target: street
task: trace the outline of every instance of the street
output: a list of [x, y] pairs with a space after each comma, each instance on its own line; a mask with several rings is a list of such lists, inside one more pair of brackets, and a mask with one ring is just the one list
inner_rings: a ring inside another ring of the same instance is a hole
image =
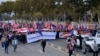
[[[66, 51], [66, 40], [64, 39], [58, 39], [56, 40], [49, 40], [47, 41], [47, 45], [45, 51], [45, 53], [44, 53], [40, 50], [42, 50], [40, 43], [41, 44], [39, 40], [39, 42], [35, 42], [30, 44], [19, 44], [18, 47], [17, 51], [15, 53], [13, 52], [13, 48], [10, 44], [9, 49], [9, 54], [4, 53], [4, 49], [3, 51], [0, 44], [0, 56], [68, 56], [68, 53]], [[81, 50], [77, 50], [76, 54], [77, 52], [77, 56], [83, 55], [82, 54]], [[87, 56], [92, 56], [93, 55], [92, 52], [91, 53], [87, 53]], [[100, 52], [99, 55], [97, 56], [100, 56]]]
[[[49, 41], [49, 43], [58, 47], [64, 52], [67, 52], [65, 51], [66, 49], [66, 45], [67, 47], [66, 43], [66, 39], [56, 39], [58, 40], [53, 40]], [[82, 51], [79, 49], [78, 48], [76, 53], [80, 55], [82, 55]], [[87, 55], [88, 56], [93, 56], [93, 53], [92, 52], [88, 52]], [[100, 56], [100, 51], [99, 54], [98, 56]]]
[[40, 43], [41, 42], [34, 42], [36, 43], [26, 44], [22, 44], [18, 45], [18, 48], [14, 54], [13, 50], [13, 47], [11, 46], [9, 46], [9, 54], [6, 54], [5, 55], [4, 50], [3, 51], [0, 44], [0, 56], [65, 56], [69, 55], [65, 53], [60, 50], [58, 50], [52, 47], [47, 45], [46, 48], [45, 53], [44, 53], [40, 50], [42, 49]]

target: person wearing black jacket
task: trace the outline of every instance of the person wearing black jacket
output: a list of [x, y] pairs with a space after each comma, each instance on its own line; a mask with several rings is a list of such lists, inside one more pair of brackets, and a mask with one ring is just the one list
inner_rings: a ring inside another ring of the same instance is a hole
[[2, 34], [2, 33], [0, 33], [0, 40], [1, 42]]
[[59, 32], [61, 31], [57, 31], [56, 38], [57, 39], [59, 39]]
[[24, 45], [26, 42], [26, 37], [24, 33], [22, 33], [21, 36], [21, 40]]
[[42, 49], [43, 47], [42, 51], [45, 52], [46, 42], [46, 40], [44, 38], [41, 43]]
[[9, 42], [8, 38], [6, 38], [5, 45], [5, 53], [9, 54], [8, 53]]
[[82, 41], [83, 39], [81, 35], [79, 35], [78, 38], [80, 42], [80, 49], [82, 49]]

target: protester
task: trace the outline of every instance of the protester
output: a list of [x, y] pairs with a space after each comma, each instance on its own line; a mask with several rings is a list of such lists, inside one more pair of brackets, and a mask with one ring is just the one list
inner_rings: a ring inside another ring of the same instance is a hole
[[71, 36], [75, 36], [74, 33], [74, 29], [71, 29], [71, 33], [70, 31]]
[[[72, 37], [68, 36], [66, 42], [68, 45], [68, 41], [72, 39], [70, 38]], [[67, 51], [68, 52], [69, 52], [68, 48]]]
[[1, 44], [3, 50], [5, 46], [4, 47], [6, 39], [4, 36], [1, 38]]
[[73, 52], [73, 48], [70, 38], [67, 43], [67, 47], [69, 54], [69, 56], [72, 56]]
[[19, 32], [17, 36], [18, 42], [22, 43], [21, 42], [21, 34]]
[[98, 30], [92, 29], [91, 28], [90, 32], [92, 36], [95, 36], [97, 31]]
[[81, 35], [79, 35], [78, 38], [80, 42], [80, 49], [82, 49], [82, 41], [83, 39]]
[[17, 37], [16, 39], [15, 37], [12, 41], [12, 44], [14, 48], [14, 52], [16, 52], [17, 47], [18, 43]]
[[8, 53], [9, 42], [8, 38], [6, 38], [5, 45], [5, 53], [9, 54]]
[[41, 43], [43, 53], [44, 51], [45, 53], [46, 41], [44, 38]]
[[22, 33], [21, 36], [21, 41], [24, 45], [26, 42], [26, 37], [24, 33]]
[[8, 35], [9, 37], [9, 42], [11, 45], [12, 39], [13, 33], [12, 35], [11, 31]]
[[75, 54], [76, 50], [76, 47], [77, 49], [76, 44], [75, 38], [74, 36], [71, 40], [72, 45], [73, 49], [73, 55], [76, 56], [76, 52]]
[[1, 42], [2, 35], [1, 31], [0, 34], [0, 40]]
[[82, 40], [82, 48], [83, 56], [86, 56], [87, 51], [87, 47], [85, 46], [87, 46], [85, 40]]
[[98, 52], [99, 52], [97, 43], [95, 42], [97, 41], [94, 41], [93, 48], [94, 48], [93, 51], [93, 56], [98, 56]]
[[57, 31], [56, 38], [57, 39], [59, 39], [59, 32], [61, 31]]

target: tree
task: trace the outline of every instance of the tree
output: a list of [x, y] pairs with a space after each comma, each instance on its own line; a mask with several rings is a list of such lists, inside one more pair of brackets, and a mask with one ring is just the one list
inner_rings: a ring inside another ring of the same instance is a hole
[[9, 1], [7, 2], [3, 2], [0, 6], [0, 12], [3, 13], [11, 13], [12, 12], [14, 8], [13, 9], [14, 5], [13, 7], [14, 3]]
[[[14, 11], [18, 17], [18, 15], [21, 17], [30, 17], [28, 18], [33, 17], [31, 18], [36, 17], [40, 17], [36, 15], [38, 14], [43, 15], [41, 16], [45, 18], [48, 17], [52, 17], [50, 18], [55, 17], [60, 17], [64, 16], [64, 12], [66, 15], [71, 15], [73, 19], [74, 18], [76, 21], [79, 16], [82, 17], [83, 14], [87, 11], [93, 11], [91, 12], [98, 11], [96, 12], [100, 11], [100, 0], [89, 0], [87, 1], [88, 5], [84, 5], [84, 4], [83, 0], [20, 0], [16, 0], [16, 2], [10, 2], [12, 1], [2, 3], [0, 6], [0, 13], [8, 13]], [[55, 1], [61, 2], [60, 1], [63, 3], [61, 6], [59, 6], [55, 5]]]

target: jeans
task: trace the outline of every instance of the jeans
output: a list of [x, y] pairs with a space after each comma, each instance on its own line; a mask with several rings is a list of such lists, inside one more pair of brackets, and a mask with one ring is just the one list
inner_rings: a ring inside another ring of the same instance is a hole
[[15, 51], [16, 53], [17, 45], [13, 45], [14, 49], [14, 53]]
[[2, 48], [6, 47], [5, 46], [4, 42], [1, 42]]
[[8, 47], [5, 47], [5, 53], [9, 54], [8, 53]]
[[73, 51], [76, 51], [77, 47], [75, 44], [73, 47]]
[[73, 52], [72, 50], [69, 50], [69, 56], [72, 56]]
[[98, 51], [94, 51], [93, 54], [93, 56], [98, 56]]
[[45, 46], [41, 47], [43, 48], [42, 51], [45, 52]]

